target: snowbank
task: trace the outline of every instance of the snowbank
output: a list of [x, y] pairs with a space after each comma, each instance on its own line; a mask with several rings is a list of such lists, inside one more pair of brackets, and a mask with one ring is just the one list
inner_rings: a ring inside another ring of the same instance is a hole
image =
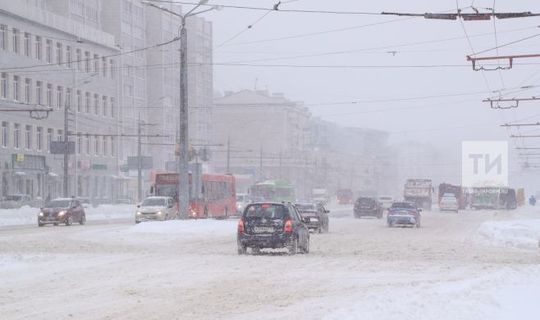
[[482, 223], [478, 230], [479, 235], [482, 236], [483, 240], [492, 245], [511, 247], [526, 249], [538, 249], [540, 244], [540, 219], [531, 219], [529, 220], [519, 220], [497, 221], [489, 221]]
[[154, 221], [144, 222], [130, 227], [127, 232], [132, 233], [160, 234], [179, 235], [189, 235], [190, 237], [196, 235], [205, 238], [214, 236], [230, 236], [236, 234], [237, 220], [223, 220], [205, 219], [203, 220], [184, 220]]
[[[86, 215], [88, 221], [104, 220], [133, 218], [136, 210], [135, 205], [101, 205], [95, 208], [91, 207], [85, 209]], [[39, 212], [39, 208], [33, 208], [25, 205], [24, 207], [16, 209], [0, 209], [0, 226], [7, 226], [22, 225], [37, 224], [37, 215]]]

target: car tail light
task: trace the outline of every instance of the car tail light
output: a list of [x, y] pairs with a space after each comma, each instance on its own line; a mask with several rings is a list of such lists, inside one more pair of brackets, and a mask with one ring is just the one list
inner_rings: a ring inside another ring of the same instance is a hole
[[242, 218], [241, 218], [238, 223], [238, 233], [244, 233], [245, 229], [244, 219]]
[[292, 233], [293, 229], [293, 227], [292, 220], [288, 219], [290, 220], [286, 220], [284, 226], [284, 232], [287, 233]]

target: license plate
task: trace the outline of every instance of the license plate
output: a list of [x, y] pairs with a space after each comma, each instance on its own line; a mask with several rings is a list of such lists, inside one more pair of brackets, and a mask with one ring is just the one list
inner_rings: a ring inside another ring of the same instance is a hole
[[272, 227], [254, 227], [253, 229], [255, 233], [272, 233], [274, 232], [274, 228]]
[[309, 218], [309, 221], [312, 222], [318, 222], [318, 218]]

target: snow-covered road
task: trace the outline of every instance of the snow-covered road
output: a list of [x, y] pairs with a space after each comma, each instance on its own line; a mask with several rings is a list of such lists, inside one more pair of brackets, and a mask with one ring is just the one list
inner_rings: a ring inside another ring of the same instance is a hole
[[[96, 221], [85, 226], [39, 228], [35, 225], [0, 228], [0, 314], [3, 319], [350, 319], [538, 319], [540, 314], [540, 250], [531, 246], [513, 246], [487, 240], [505, 233], [500, 230], [511, 221], [538, 221], [540, 210], [528, 208], [510, 212], [483, 211], [456, 213], [425, 212], [422, 229], [400, 228], [386, 228], [384, 220], [370, 219], [355, 220], [351, 216], [351, 208], [343, 207], [331, 211], [330, 234], [313, 234], [311, 238], [311, 253], [307, 255], [264, 254], [257, 256], [237, 256], [235, 239], [236, 220], [218, 221], [212, 220], [159, 222], [136, 225], [127, 220], [121, 223], [104, 223]], [[535, 230], [527, 229], [528, 241], [538, 235]]]

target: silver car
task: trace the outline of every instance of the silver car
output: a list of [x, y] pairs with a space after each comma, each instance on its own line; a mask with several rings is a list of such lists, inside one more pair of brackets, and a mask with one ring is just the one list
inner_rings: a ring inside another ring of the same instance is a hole
[[176, 218], [177, 214], [177, 210], [174, 199], [170, 197], [156, 196], [152, 196], [144, 199], [142, 203], [137, 206], [137, 211], [135, 217], [135, 222], [139, 223], [143, 221], [156, 220], [162, 221]]
[[442, 198], [441, 199], [439, 206], [440, 211], [451, 211], [458, 212], [459, 210], [459, 205], [456, 197], [452, 194], [444, 194]]

